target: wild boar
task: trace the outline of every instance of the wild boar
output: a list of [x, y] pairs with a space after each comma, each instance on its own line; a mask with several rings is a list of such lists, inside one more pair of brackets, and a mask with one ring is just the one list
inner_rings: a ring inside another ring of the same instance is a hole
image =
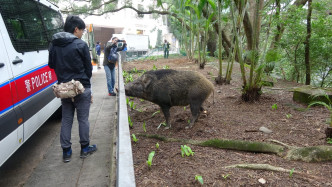
[[168, 69], [162, 69], [164, 70], [149, 71], [145, 73], [140, 77], [133, 81], [125, 85], [125, 92], [127, 96], [131, 96], [141, 98], [152, 102], [159, 105], [165, 117], [167, 126], [169, 129], [171, 126], [169, 109], [173, 106], [185, 106], [190, 105], [192, 115], [190, 120], [190, 124], [185, 128], [191, 128], [196, 120], [199, 116], [200, 112], [204, 110], [202, 106], [203, 102], [208, 98], [210, 94], [214, 91], [214, 87], [212, 83], [200, 73], [191, 71], [180, 71]]

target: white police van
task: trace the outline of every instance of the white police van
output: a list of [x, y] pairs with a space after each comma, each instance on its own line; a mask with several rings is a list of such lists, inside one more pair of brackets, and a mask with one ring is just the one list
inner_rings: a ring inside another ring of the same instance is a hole
[[58, 81], [54, 71], [48, 67], [48, 47], [53, 34], [63, 30], [63, 19], [57, 7], [46, 0], [1, 0], [0, 7], [0, 111], [0, 166], [61, 106], [61, 101], [55, 97], [52, 91], [52, 85]]

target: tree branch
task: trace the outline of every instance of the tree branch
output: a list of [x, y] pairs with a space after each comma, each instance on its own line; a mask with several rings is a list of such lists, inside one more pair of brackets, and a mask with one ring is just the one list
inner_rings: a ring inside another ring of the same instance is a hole
[[[134, 10], [137, 14], [151, 14], [155, 13], [161, 15], [168, 15], [172, 16], [178, 20], [180, 22], [185, 24], [188, 30], [189, 29], [191, 28], [186, 24], [185, 23], [184, 19], [179, 17], [178, 15], [172, 12], [161, 10], [162, 11], [157, 10], [141, 11], [131, 6], [126, 5], [116, 9], [108, 10], [98, 13], [88, 12], [81, 10], [61, 10], [62, 13], [68, 14], [72, 13], [81, 14], [85, 14], [90, 15], [99, 16], [103, 15], [107, 13], [113, 13], [118, 12], [124, 9], [130, 9]], [[98, 9], [103, 5], [96, 7], [95, 7], [92, 9], [89, 10], [96, 10]], [[107, 2], [106, 2], [102, 5], [108, 4], [111, 2], [113, 2], [116, 0], [112, 0]]]
[[[97, 6], [93, 6], [92, 8], [88, 9], [88, 11], [87, 13], [85, 9], [84, 11], [80, 9], [74, 9], [72, 6], [70, 10], [69, 8], [61, 9], [61, 11], [62, 13], [67, 14], [73, 13], [82, 14], [95, 15], [92, 13], [96, 10], [98, 10], [104, 6], [112, 3], [116, 3], [118, 1], [116, 0], [111, 0], [104, 2], [100, 4]], [[84, 2], [91, 4], [92, 1], [88, 0], [84, 0]], [[75, 1], [79, 2], [83, 2], [80, 0], [74, 0], [75, 3]], [[102, 15], [106, 13], [108, 12], [106, 12], [104, 13], [99, 14]]]

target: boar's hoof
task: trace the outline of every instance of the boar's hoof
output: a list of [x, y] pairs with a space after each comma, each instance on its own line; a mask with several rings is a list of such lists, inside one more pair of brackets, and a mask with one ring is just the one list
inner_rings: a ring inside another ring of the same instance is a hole
[[202, 119], [203, 118], [206, 118], [207, 116], [207, 114], [201, 114]]
[[193, 125], [191, 124], [187, 126], [186, 125], [185, 129], [189, 129], [192, 128]]
[[169, 129], [171, 128], [171, 125], [167, 125], [164, 129], [168, 130]]

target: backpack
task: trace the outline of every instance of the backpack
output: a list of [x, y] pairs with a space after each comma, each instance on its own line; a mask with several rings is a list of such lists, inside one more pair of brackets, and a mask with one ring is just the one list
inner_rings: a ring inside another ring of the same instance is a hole
[[108, 57], [108, 61], [112, 63], [114, 63], [119, 60], [118, 59], [117, 47], [111, 47], [110, 52]]

